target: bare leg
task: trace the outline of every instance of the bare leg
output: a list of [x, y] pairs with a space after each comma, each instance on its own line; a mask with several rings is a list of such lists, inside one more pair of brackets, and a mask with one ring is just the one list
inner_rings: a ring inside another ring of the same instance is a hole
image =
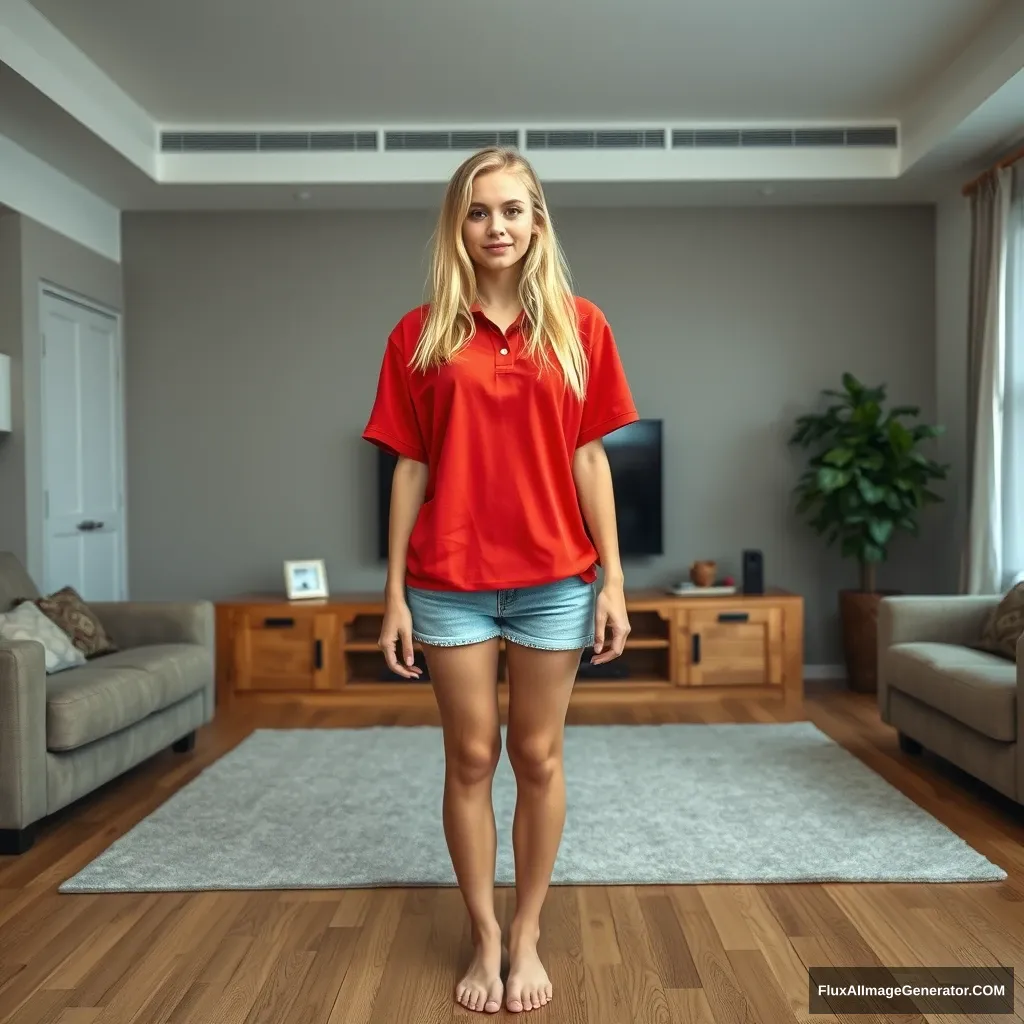
[[517, 800], [513, 827], [516, 885], [516, 907], [509, 934], [510, 967], [507, 985], [506, 1006], [512, 1013], [545, 1006], [552, 997], [552, 985], [537, 953], [541, 915], [564, 826], [566, 802], [562, 755], [565, 718], [582, 650], [549, 652], [508, 644], [509, 679], [508, 755], [517, 780]]
[[456, 877], [470, 917], [475, 954], [463, 978], [456, 984], [456, 1000], [468, 1009], [494, 1013], [500, 1009], [503, 992], [501, 977], [501, 933], [494, 907], [496, 832], [492, 801], [492, 784], [501, 749], [497, 695], [497, 640], [465, 646], [423, 648], [442, 721], [446, 767], [443, 806], [443, 826]]

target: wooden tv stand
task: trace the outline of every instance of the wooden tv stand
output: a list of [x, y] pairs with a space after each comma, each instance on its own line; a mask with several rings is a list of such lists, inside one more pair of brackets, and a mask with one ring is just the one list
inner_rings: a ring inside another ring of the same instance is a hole
[[[573, 706], [623, 702], [638, 705], [729, 696], [777, 699], [797, 704], [803, 700], [803, 598], [777, 589], [763, 595], [681, 596], [650, 589], [627, 594], [631, 631], [622, 655], [607, 665], [590, 668], [586, 652], [572, 697]], [[351, 593], [320, 599], [290, 601], [280, 595], [249, 595], [216, 602], [217, 705], [300, 700], [309, 703], [399, 706], [434, 700], [429, 681], [392, 678], [377, 644], [384, 608], [383, 595]], [[507, 667], [503, 643], [499, 656], [499, 701], [507, 701]], [[417, 664], [424, 666], [423, 654], [417, 645]]]

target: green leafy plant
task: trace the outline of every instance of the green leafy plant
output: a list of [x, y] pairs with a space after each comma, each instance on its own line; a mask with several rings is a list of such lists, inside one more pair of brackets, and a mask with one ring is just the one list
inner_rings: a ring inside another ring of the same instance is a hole
[[928, 488], [931, 481], [945, 479], [949, 468], [920, 452], [921, 442], [942, 435], [944, 427], [903, 423], [920, 415], [918, 406], [896, 406], [885, 412], [886, 386], [866, 387], [850, 373], [843, 373], [843, 391], [824, 389], [821, 394], [837, 400], [822, 412], [799, 416], [789, 444], [815, 450], [794, 491], [798, 498], [796, 510], [819, 535], [825, 535], [830, 548], [839, 542], [842, 555], [859, 562], [861, 591], [876, 591], [876, 566], [887, 559], [889, 543], [899, 529], [918, 535], [921, 509], [944, 499]]

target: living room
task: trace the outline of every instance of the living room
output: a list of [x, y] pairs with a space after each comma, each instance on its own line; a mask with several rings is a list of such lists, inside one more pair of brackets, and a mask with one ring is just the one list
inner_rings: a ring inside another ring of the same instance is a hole
[[[648, 551], [622, 557], [631, 633], [607, 680], [585, 678], [586, 650], [565, 722], [566, 821], [539, 945], [555, 994], [532, 1013], [568, 1021], [795, 1019], [864, 1011], [836, 994], [816, 1004], [811, 983], [832, 968], [878, 969], [848, 979], [914, 981], [962, 966], [997, 984], [1022, 958], [1024, 752], [1020, 660], [1024, 434], [1024, 276], [1019, 152], [1024, 133], [1024, 17], [1015, 4], [947, 1], [844, 11], [743, 5], [744, 34], [713, 4], [539, 13], [555, 34], [591, 25], [590, 56], [552, 52], [504, 11], [475, 12], [468, 45], [465, 10], [402, 5], [402, 41], [380, 12], [254, 9], [244, 25], [194, 4], [149, 19], [121, 0], [81, 8], [65, 0], [16, 0], [0, 12], [0, 793], [0, 825], [11, 848], [0, 864], [0, 1020], [387, 1020], [469, 1013], [451, 993], [474, 946], [442, 833], [443, 750], [431, 681], [389, 677], [377, 641], [384, 605], [379, 453], [363, 438], [390, 332], [429, 292], [433, 235], [446, 183], [462, 161], [492, 142], [521, 151], [538, 172], [575, 290], [607, 316], [640, 419], [657, 426], [657, 457], [648, 473], [662, 516], [641, 526]], [[927, 487], [938, 495], [882, 540], [869, 594], [856, 556], [816, 533], [795, 494], [813, 453], [792, 442], [802, 417], [820, 412], [854, 379], [924, 429], [914, 455], [945, 468]], [[516, 766], [498, 765], [498, 919], [513, 920], [512, 819]], [[290, 599], [287, 567], [297, 562], [322, 572], [323, 597]], [[918, 998], [873, 1006], [876, 1019], [958, 1011]], [[513, 688], [507, 644], [497, 661], [503, 729]], [[493, 80], [511, 31], [515, 87]], [[479, 82], [452, 81], [446, 69], [463, 56]], [[967, 1001], [975, 1020], [998, 1005]], [[1000, 608], [998, 640], [982, 635]], [[479, 435], [498, 454], [501, 433]]]

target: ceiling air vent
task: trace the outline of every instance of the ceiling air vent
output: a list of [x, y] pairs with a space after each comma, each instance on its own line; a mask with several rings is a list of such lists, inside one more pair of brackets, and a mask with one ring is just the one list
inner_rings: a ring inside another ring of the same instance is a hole
[[894, 126], [880, 127], [850, 128], [846, 130], [846, 145], [851, 146], [895, 146], [897, 142], [897, 132]]
[[384, 147], [386, 151], [431, 151], [476, 150], [492, 146], [511, 147], [518, 147], [518, 134], [516, 130], [476, 131], [459, 130], [457, 131], [389, 131], [384, 133]]
[[824, 146], [828, 147], [843, 146], [846, 141], [844, 129], [823, 129], [798, 129], [793, 132], [794, 145], [804, 147]]
[[837, 147], [895, 147], [898, 141], [896, 128], [891, 126], [849, 128], [799, 128], [679, 129], [672, 130], [672, 148], [809, 148], [826, 146]]
[[210, 132], [193, 131], [189, 132], [164, 132], [161, 137], [162, 152], [316, 152], [339, 151], [373, 151], [377, 149], [377, 136], [375, 131], [356, 131]]
[[664, 148], [666, 144], [664, 131], [660, 129], [653, 130], [649, 129], [608, 129], [604, 130], [526, 130], [527, 149], [641, 149]]

